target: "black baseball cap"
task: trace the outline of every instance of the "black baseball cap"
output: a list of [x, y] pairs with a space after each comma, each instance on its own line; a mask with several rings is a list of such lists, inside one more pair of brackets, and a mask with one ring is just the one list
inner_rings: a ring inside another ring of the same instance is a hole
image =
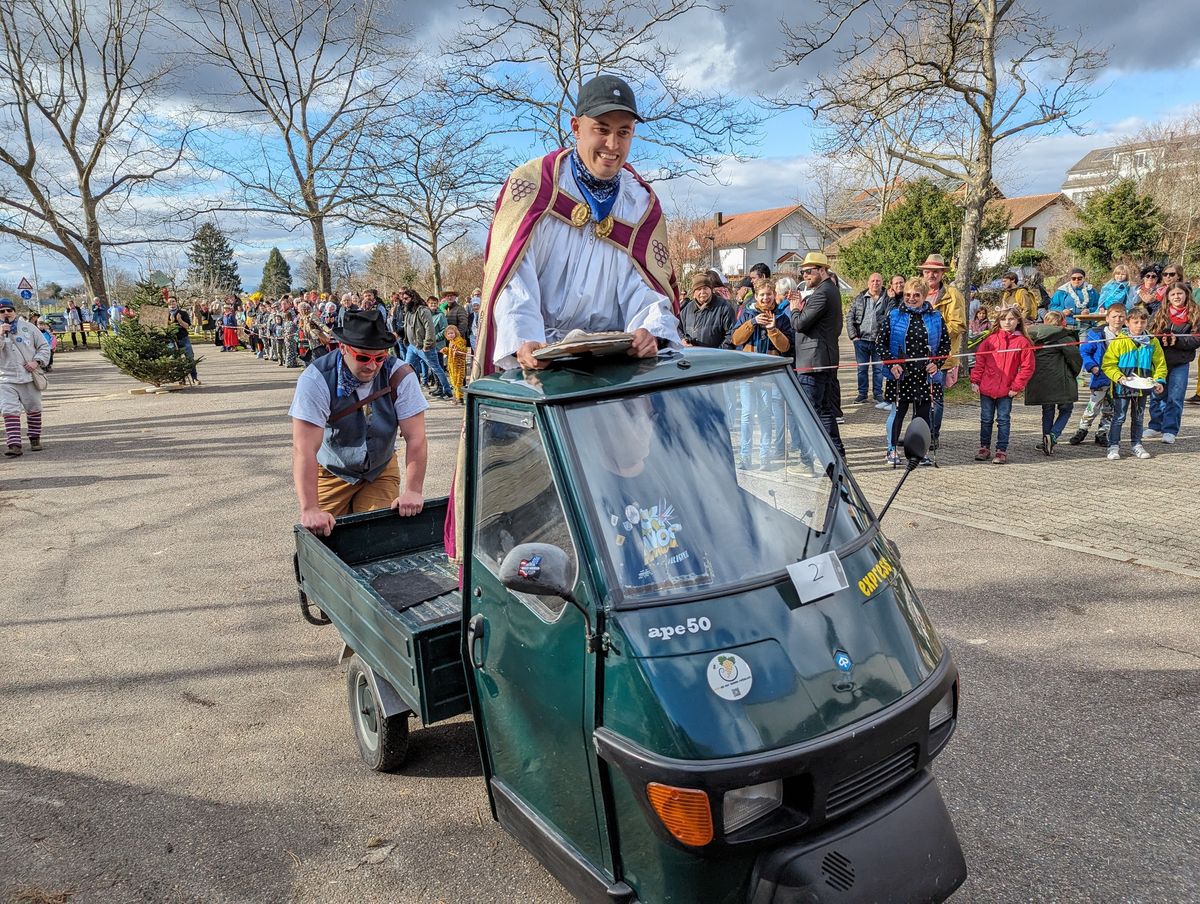
[[632, 114], [638, 122], [645, 122], [637, 110], [634, 94], [627, 82], [615, 75], [599, 75], [584, 83], [580, 90], [576, 110], [576, 116], [597, 117], [609, 112], [622, 111]]

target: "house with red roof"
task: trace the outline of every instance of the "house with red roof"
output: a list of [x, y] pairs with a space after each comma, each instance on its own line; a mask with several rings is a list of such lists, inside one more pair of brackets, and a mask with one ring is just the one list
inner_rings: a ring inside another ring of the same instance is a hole
[[694, 240], [705, 253], [705, 257], [725, 275], [746, 274], [756, 263], [764, 263], [774, 272], [803, 257], [808, 251], [819, 250], [825, 245], [828, 230], [820, 220], [802, 205], [794, 204], [785, 207], [731, 214], [718, 212], [695, 233]]
[[1078, 208], [1066, 195], [1060, 192], [1009, 198], [1003, 198], [989, 202], [989, 208], [1001, 208], [1009, 214], [1009, 231], [1004, 241], [995, 248], [980, 250], [979, 260], [981, 267], [990, 267], [1004, 262], [1012, 252], [1020, 248], [1046, 250], [1050, 239], [1057, 234], [1079, 225]]

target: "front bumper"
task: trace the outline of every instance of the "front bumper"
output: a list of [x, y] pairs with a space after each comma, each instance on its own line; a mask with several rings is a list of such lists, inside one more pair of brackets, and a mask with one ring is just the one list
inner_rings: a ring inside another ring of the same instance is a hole
[[[799, 841], [916, 779], [947, 743], [957, 723], [957, 699], [953, 718], [931, 732], [929, 726], [930, 709], [956, 686], [958, 673], [948, 653], [929, 678], [911, 694], [871, 716], [823, 736], [791, 746], [734, 757], [710, 760], [685, 760], [659, 755], [602, 726], [593, 733], [598, 756], [625, 776], [652, 830], [670, 845], [693, 852], [702, 850], [709, 856], [740, 855]], [[666, 830], [649, 802], [644, 790], [649, 782], [706, 790], [712, 803], [714, 840], [701, 849], [685, 847]], [[734, 833], [725, 833], [721, 801], [728, 790], [776, 779], [783, 780], [783, 798], [781, 807]]]
[[804, 841], [762, 853], [756, 863], [746, 904], [846, 904], [869, 901], [914, 904], [944, 901], [964, 882], [968, 871], [950, 818], [933, 776], [926, 771], [900, 791], [855, 812], [851, 817]]

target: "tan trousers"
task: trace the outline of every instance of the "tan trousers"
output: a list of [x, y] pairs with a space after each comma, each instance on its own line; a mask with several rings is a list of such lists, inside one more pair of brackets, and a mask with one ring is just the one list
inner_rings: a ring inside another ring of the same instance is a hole
[[350, 484], [319, 465], [317, 480], [317, 499], [319, 509], [336, 517], [348, 514], [389, 508], [400, 492], [400, 474], [397, 456], [394, 452], [383, 471], [374, 481]]

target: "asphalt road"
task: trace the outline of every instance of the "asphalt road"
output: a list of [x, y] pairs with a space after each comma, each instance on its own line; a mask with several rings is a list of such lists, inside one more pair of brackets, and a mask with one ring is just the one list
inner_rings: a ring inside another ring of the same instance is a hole
[[[414, 731], [406, 772], [382, 777], [360, 766], [347, 715], [336, 634], [300, 621], [290, 563], [294, 503], [290, 487], [287, 407], [296, 373], [237, 355], [211, 354], [201, 366], [205, 386], [165, 396], [129, 396], [129, 382], [91, 351], [59, 356], [46, 406], [46, 451], [0, 462], [0, 537], [9, 556], [0, 601], [0, 890], [3, 900], [44, 900], [69, 891], [72, 901], [337, 902], [549, 902], [567, 899], [560, 886], [490, 819], [470, 724], [462, 720]], [[1200, 599], [1196, 580], [895, 509], [885, 526], [962, 672], [961, 728], [935, 767], [968, 858], [970, 877], [958, 901], [1200, 901]], [[431, 496], [447, 491], [459, 411], [439, 402], [429, 418], [434, 462], [427, 487]], [[921, 469], [912, 481], [938, 481], [942, 474]]]

